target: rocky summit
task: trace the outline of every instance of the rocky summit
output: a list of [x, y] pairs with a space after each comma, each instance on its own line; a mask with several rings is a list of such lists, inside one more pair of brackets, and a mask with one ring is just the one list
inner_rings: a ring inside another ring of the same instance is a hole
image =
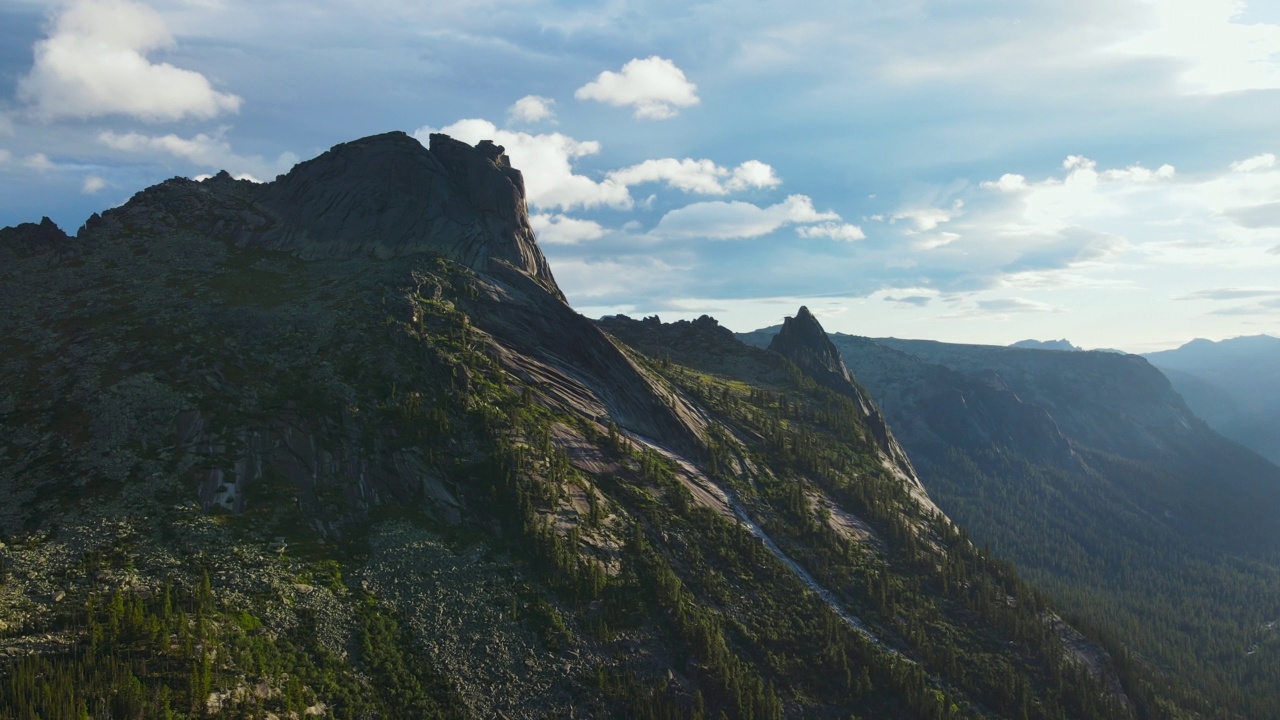
[[46, 220], [0, 233], [0, 718], [126, 717], [379, 718], [482, 717], [1135, 718], [1168, 701], [1146, 666], [1119, 663], [1098, 637], [1081, 634], [1009, 567], [975, 545], [925, 494], [878, 410], [844, 369], [817, 322], [803, 310], [774, 352], [745, 346], [715, 322], [589, 321], [567, 305], [530, 230], [522, 177], [496, 145], [389, 133], [342, 144], [269, 183], [172, 178], [91, 219], [71, 238]]

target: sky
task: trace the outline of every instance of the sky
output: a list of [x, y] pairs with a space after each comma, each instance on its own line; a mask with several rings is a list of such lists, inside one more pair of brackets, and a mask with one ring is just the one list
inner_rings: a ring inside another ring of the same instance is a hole
[[263, 182], [338, 143], [390, 130], [499, 142], [525, 177], [534, 227], [559, 283], [574, 307], [590, 317], [620, 313], [672, 320], [710, 314], [737, 332], [773, 325], [805, 303], [831, 332], [994, 344], [1065, 338], [1080, 346], [1146, 352], [1205, 338], [1280, 333], [1280, 6], [1251, 0], [955, 0], [740, 2], [493, 0], [431, 4], [407, 0], [4, 0], [0, 5], [0, 226], [51, 218], [68, 231], [161, 179], [227, 171]]

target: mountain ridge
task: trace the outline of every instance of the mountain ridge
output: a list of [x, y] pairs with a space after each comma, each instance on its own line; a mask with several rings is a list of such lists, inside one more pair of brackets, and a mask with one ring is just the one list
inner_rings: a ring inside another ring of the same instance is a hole
[[[1255, 454], [1217, 434], [1194, 415], [1167, 378], [1142, 357], [1094, 352], [1063, 352], [838, 335], [831, 336], [847, 364], [880, 404], [934, 500], [980, 542], [989, 543], [1088, 625], [1110, 627], [1135, 651], [1180, 671], [1188, 689], [1247, 683], [1253, 702], [1272, 695], [1273, 687], [1258, 680], [1258, 667], [1275, 665], [1280, 649], [1266, 627], [1280, 606], [1259, 599], [1280, 589], [1280, 567], [1275, 540], [1280, 502], [1280, 471]], [[1188, 662], [1187, 652], [1212, 645], [1220, 648], [1209, 661]], [[1265, 706], [1231, 701], [1245, 717], [1263, 716]], [[740, 336], [758, 346], [769, 342], [768, 329]], [[1189, 700], [1208, 712], [1228, 701]]]
[[[263, 187], [228, 177], [166, 181], [91, 220], [66, 244], [44, 224], [2, 234], [19, 250], [0, 269], [0, 439], [0, 676], [0, 711], [51, 717], [331, 713], [340, 717], [589, 716], [734, 717], [1133, 717], [1148, 694], [1131, 700], [1115, 659], [1074, 632], [1007, 566], [983, 553], [892, 470], [864, 404], [825, 387], [777, 353], [752, 352], [709, 320], [672, 328], [640, 321], [643, 330], [717, 348], [733, 375], [706, 372], [707, 361], [690, 352], [689, 365], [630, 345], [573, 311], [537, 260], [521, 184], [494, 144], [463, 148], [433, 137], [440, 154], [395, 133], [347, 143]], [[39, 677], [51, 692], [29, 693]]]

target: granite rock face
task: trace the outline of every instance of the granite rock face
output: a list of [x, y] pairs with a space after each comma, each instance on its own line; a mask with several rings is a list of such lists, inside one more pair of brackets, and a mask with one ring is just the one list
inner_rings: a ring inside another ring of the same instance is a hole
[[[821, 325], [806, 306], [801, 306], [795, 317], [786, 318], [780, 330], [771, 342], [768, 349], [778, 353], [794, 363], [825, 387], [842, 392], [852, 385], [852, 378], [838, 351], [827, 336]], [[858, 400], [866, 407], [865, 399], [855, 390]]]
[[318, 157], [302, 163], [257, 192], [261, 204], [281, 219], [277, 226], [258, 232], [244, 232], [238, 244], [291, 251], [304, 258], [394, 257], [425, 251], [438, 253], [483, 272], [493, 260], [505, 261], [534, 276], [559, 296], [550, 268], [536, 244], [529, 224], [522, 173], [511, 167], [502, 147], [484, 140], [476, 148], [441, 134], [432, 134], [429, 150], [404, 132], [391, 132], [338, 145]]

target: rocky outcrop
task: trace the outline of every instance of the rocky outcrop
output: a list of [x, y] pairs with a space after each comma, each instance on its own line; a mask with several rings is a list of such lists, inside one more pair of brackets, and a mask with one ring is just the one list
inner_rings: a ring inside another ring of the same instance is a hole
[[852, 396], [868, 410], [866, 399], [853, 385], [853, 381], [838, 351], [827, 336], [821, 325], [806, 306], [801, 306], [795, 317], [786, 318], [780, 330], [770, 343], [768, 349], [781, 355], [795, 364], [823, 386]]
[[54, 251], [60, 253], [68, 251], [70, 238], [47, 216], [38, 223], [23, 223], [16, 226], [0, 229], [0, 258], [9, 257], [24, 257], [39, 253]]
[[861, 407], [868, 426], [881, 449], [897, 469], [918, 486], [919, 482], [905, 452], [891, 434], [882, 414], [850, 374], [839, 352], [822, 327], [806, 306], [801, 306], [795, 317], [787, 317], [780, 329], [767, 348], [789, 360], [821, 385], [851, 398]]
[[483, 280], [484, 293], [465, 306], [479, 328], [490, 334], [497, 342], [498, 359], [508, 371], [533, 385], [557, 407], [597, 421], [602, 425], [609, 421], [693, 459], [703, 455], [706, 418], [681, 396], [671, 391], [635, 364], [600, 328], [549, 293], [525, 273], [514, 272], [510, 267], [497, 266]]
[[553, 294], [560, 294], [529, 225], [523, 180], [519, 170], [512, 169], [502, 147], [484, 140], [476, 148], [441, 134], [431, 135], [429, 150], [404, 132], [391, 132], [337, 145], [314, 159], [301, 163], [257, 192], [261, 203], [281, 220], [274, 228], [240, 234], [240, 245], [287, 250], [306, 258], [394, 257], [421, 252], [436, 252], [482, 272], [495, 260], [509, 263], [539, 279]]

